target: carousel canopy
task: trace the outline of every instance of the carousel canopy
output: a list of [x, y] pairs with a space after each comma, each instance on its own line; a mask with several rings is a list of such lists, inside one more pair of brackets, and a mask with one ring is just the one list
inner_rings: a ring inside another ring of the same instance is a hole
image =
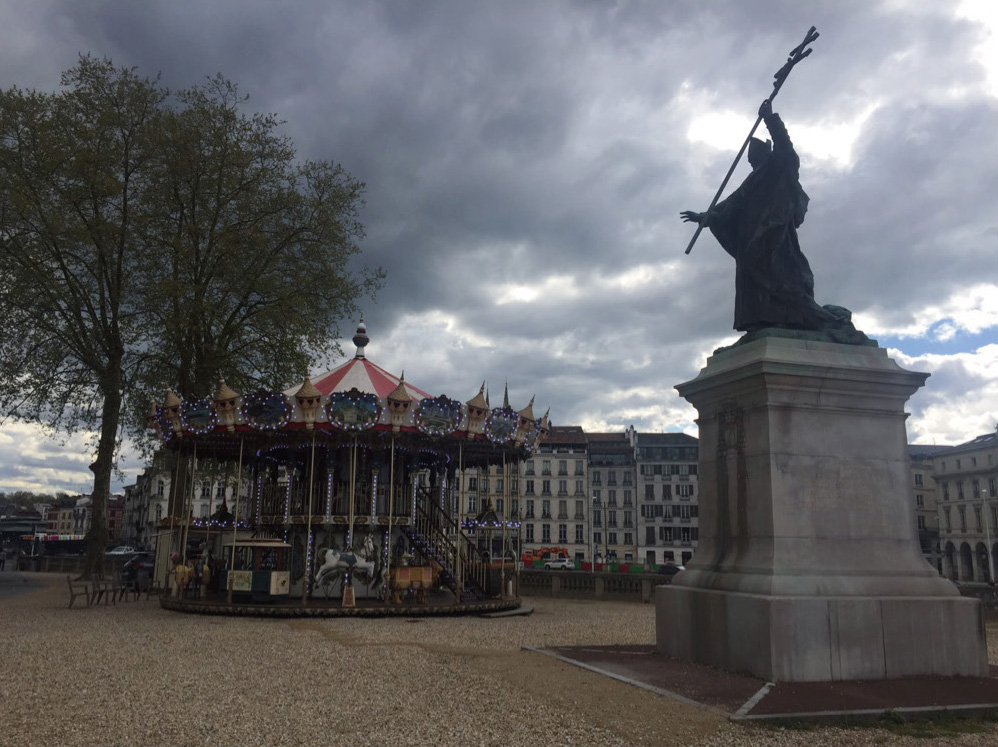
[[[387, 397], [402, 383], [407, 393], [416, 401], [433, 396], [422, 389], [404, 381], [404, 372], [401, 378], [395, 375], [366, 359], [364, 349], [369, 341], [362, 318], [352, 342], [358, 347], [354, 358], [330, 370], [312, 377], [311, 382], [323, 397], [335, 392], [347, 392], [353, 389], [366, 393], [372, 393], [382, 398]], [[299, 384], [284, 391], [289, 396], [296, 394]]]

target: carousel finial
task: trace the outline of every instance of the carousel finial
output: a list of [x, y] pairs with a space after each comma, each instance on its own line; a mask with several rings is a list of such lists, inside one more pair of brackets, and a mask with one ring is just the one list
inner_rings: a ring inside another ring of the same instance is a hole
[[355, 358], [365, 359], [365, 353], [364, 348], [369, 342], [369, 338], [367, 334], [366, 326], [363, 320], [363, 314], [361, 311], [360, 320], [356, 332], [352, 340], [357, 347]]

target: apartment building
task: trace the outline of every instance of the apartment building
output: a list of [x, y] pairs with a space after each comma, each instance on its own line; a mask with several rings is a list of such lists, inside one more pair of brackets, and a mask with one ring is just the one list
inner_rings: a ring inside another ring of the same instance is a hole
[[998, 433], [991, 432], [932, 456], [933, 468], [937, 489], [938, 516], [943, 575], [956, 581], [974, 583], [987, 583], [995, 578], [998, 531]]
[[923, 555], [928, 563], [942, 574], [942, 558], [941, 554], [937, 498], [937, 487], [934, 471], [934, 457], [950, 450], [950, 446], [923, 445], [909, 444], [908, 450], [911, 463], [912, 487], [919, 542]]
[[547, 436], [542, 439], [532, 457], [522, 463], [520, 481], [523, 491], [522, 499], [521, 542], [522, 550], [550, 546], [565, 547], [571, 557], [581, 560], [590, 558], [589, 517], [587, 491], [589, 483], [587, 464], [587, 437], [581, 426], [552, 426]]
[[636, 552], [639, 560], [647, 564], [656, 564], [671, 560], [682, 565], [691, 559], [698, 543], [698, 439], [683, 433], [638, 433], [632, 427], [627, 429], [626, 435], [634, 450], [637, 470], [637, 491], [639, 504]]
[[635, 451], [626, 434], [622, 433], [587, 433], [589, 477], [589, 493], [591, 497], [592, 541], [592, 553], [586, 556], [613, 562], [631, 563], [638, 559], [636, 552], [636, 488]]

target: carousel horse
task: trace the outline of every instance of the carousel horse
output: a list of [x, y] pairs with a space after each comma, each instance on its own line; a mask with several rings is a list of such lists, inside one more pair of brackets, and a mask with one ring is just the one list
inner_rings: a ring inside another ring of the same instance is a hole
[[383, 581], [383, 575], [380, 571], [378, 562], [364, 557], [353, 551], [341, 551], [334, 548], [325, 550], [323, 564], [315, 574], [315, 585], [322, 587], [328, 599], [333, 585], [337, 579], [341, 579], [348, 574], [365, 584], [366, 592], [365, 597], [373, 590], [378, 588]]

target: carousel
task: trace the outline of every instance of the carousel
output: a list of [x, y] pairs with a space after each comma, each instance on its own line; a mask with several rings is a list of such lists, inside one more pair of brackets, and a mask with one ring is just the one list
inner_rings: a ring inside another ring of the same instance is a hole
[[[354, 339], [356, 357], [330, 371], [284, 391], [234, 392], [221, 378], [214, 397], [185, 402], [171, 393], [150, 411], [149, 424], [176, 458], [178, 496], [164, 519], [159, 551], [169, 556], [161, 604], [168, 609], [209, 614], [299, 616], [456, 614], [508, 610], [520, 606], [515, 546], [519, 517], [487, 506], [475, 517], [464, 515], [463, 472], [481, 468], [514, 476], [519, 462], [529, 457], [547, 428], [547, 415], [536, 419], [532, 402], [518, 412], [508, 404], [490, 408], [484, 384], [468, 402], [430, 394], [369, 361], [364, 354], [369, 339], [362, 319]], [[208, 518], [196, 519], [191, 509], [200, 464], [223, 465], [235, 478], [235, 498]], [[495, 546], [509, 549], [496, 558]]]

